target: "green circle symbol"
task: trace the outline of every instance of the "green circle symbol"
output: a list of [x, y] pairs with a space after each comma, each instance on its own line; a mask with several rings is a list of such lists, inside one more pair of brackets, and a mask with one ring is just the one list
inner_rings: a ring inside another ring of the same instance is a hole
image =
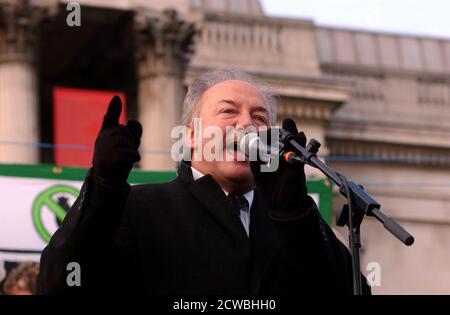
[[42, 210], [45, 206], [61, 221], [65, 218], [66, 212], [57, 202], [53, 200], [54, 194], [65, 193], [70, 194], [77, 198], [79, 194], [79, 190], [73, 187], [66, 185], [55, 185], [45, 190], [38, 195], [35, 200], [33, 204], [32, 211], [32, 215], [33, 223], [39, 235], [47, 244], [52, 236], [45, 227], [42, 221]]

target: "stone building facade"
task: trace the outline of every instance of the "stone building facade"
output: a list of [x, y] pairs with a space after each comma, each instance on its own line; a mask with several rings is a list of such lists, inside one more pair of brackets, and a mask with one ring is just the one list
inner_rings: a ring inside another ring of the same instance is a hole
[[[51, 114], [51, 87], [57, 85], [126, 91], [130, 114], [138, 117], [144, 128], [142, 169], [175, 169], [175, 163], [170, 161], [170, 130], [180, 122], [182, 100], [188, 83], [198, 74], [216, 67], [235, 67], [246, 71], [271, 84], [280, 95], [279, 118], [292, 117], [309, 136], [322, 142], [321, 156], [334, 168], [361, 184], [382, 204], [384, 212], [395, 218], [416, 237], [413, 247], [406, 247], [394, 238], [375, 220], [366, 218], [362, 228], [363, 242], [363, 271], [368, 262], [378, 262], [381, 267], [381, 286], [373, 288], [374, 293], [426, 293], [450, 293], [450, 157], [450, 39], [446, 39], [323, 27], [309, 20], [266, 17], [258, 0], [174, 0], [156, 1], [134, 0], [81, 0], [81, 27], [69, 27], [66, 23], [66, 1], [59, 2], [55, 0], [13, 1], [0, 1], [0, 163], [52, 163], [51, 153], [28, 144], [52, 141]], [[336, 195], [334, 207], [337, 212], [343, 200]], [[317, 171], [307, 168], [308, 176], [322, 176]]]

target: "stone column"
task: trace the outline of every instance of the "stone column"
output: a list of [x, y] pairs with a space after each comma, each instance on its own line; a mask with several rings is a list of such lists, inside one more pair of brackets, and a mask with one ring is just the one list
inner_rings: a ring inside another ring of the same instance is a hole
[[185, 93], [183, 79], [185, 66], [192, 51], [192, 40], [196, 30], [192, 23], [188, 23], [180, 19], [175, 10], [167, 10], [155, 16], [147, 17], [136, 15], [137, 39], [138, 92], [138, 104], [139, 120], [143, 126], [143, 133], [141, 145], [142, 153], [141, 165], [143, 169], [162, 170], [173, 170], [177, 164], [171, 159], [170, 150], [174, 141], [170, 136], [172, 128], [180, 123], [182, 104]]
[[49, 7], [37, 7], [32, 5], [30, 1], [24, 0], [9, 0], [1, 3], [0, 10], [0, 163], [37, 163], [39, 159], [39, 150], [35, 145], [39, 140], [38, 111], [38, 92], [35, 62], [37, 42], [36, 30], [43, 17], [47, 15]]

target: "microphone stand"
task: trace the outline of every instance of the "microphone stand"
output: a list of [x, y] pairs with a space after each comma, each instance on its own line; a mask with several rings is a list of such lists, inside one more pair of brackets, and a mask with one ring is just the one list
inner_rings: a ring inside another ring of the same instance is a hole
[[337, 221], [338, 226], [347, 225], [349, 230], [349, 240], [352, 257], [353, 281], [354, 295], [362, 295], [362, 287], [360, 267], [360, 249], [361, 245], [360, 228], [361, 223], [365, 215], [374, 216], [377, 220], [381, 222], [386, 229], [407, 246], [413, 245], [414, 237], [410, 234], [393, 219], [384, 214], [380, 209], [380, 204], [364, 191], [363, 187], [352, 181], [348, 181], [345, 177], [328, 166], [318, 159], [317, 154], [320, 144], [317, 140], [311, 139], [306, 147], [302, 147], [294, 138], [294, 135], [280, 128], [280, 142], [285, 146], [289, 144], [294, 150], [297, 156], [290, 158], [290, 161], [306, 164], [318, 169], [339, 187], [339, 192], [347, 199], [347, 203], [344, 207]]

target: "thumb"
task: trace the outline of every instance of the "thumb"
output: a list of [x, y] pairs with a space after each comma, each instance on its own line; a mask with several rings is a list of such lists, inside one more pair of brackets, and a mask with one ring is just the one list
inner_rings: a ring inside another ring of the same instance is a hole
[[295, 135], [298, 134], [298, 130], [295, 122], [290, 118], [287, 118], [283, 120], [282, 127], [285, 130]]
[[127, 123], [127, 127], [134, 138], [136, 147], [139, 147], [142, 134], [143, 130], [142, 131], [142, 126], [138, 121], [134, 119], [130, 119]]
[[122, 107], [122, 103], [120, 97], [116, 95], [111, 99], [107, 111], [104, 117], [101, 129], [102, 130], [115, 125], [118, 125]]
[[305, 146], [307, 141], [306, 137], [303, 131], [299, 132], [298, 131], [296, 124], [292, 119], [288, 118], [287, 118], [283, 120], [282, 127], [285, 130], [293, 134], [295, 138], [300, 145]]

